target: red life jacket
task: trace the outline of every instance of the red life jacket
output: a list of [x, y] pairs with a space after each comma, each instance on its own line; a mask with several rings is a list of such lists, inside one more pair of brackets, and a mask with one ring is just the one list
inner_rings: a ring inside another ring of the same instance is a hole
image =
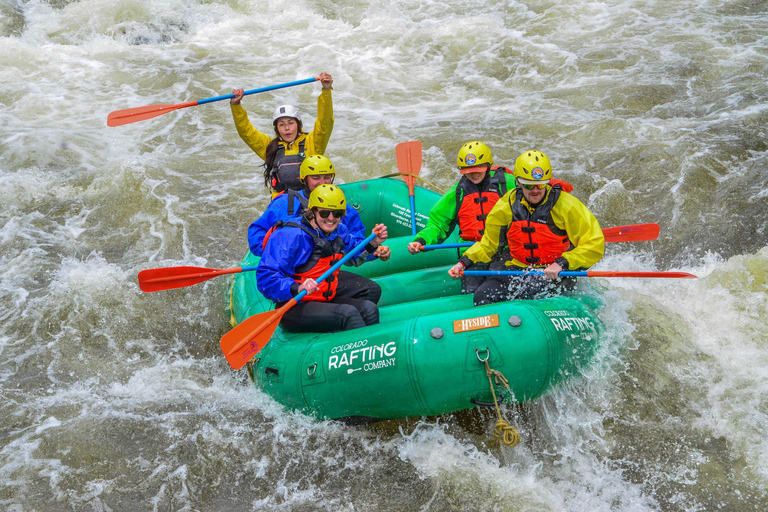
[[456, 205], [457, 216], [461, 239], [469, 241], [479, 241], [485, 231], [485, 221], [488, 214], [496, 203], [507, 191], [506, 181], [504, 175], [509, 170], [503, 167], [498, 167], [490, 170], [488, 175], [480, 184], [476, 185], [463, 176], [458, 182], [456, 195], [457, 207]]
[[573, 185], [568, 182], [561, 180], [553, 178], [551, 178], [549, 182], [550, 186], [560, 185], [562, 191], [568, 192], [568, 193], [572, 192], [574, 188]]
[[545, 203], [535, 208], [533, 214], [521, 204], [522, 192], [518, 191], [515, 195], [515, 201], [510, 203], [513, 216], [511, 224], [507, 232], [507, 239], [511, 256], [518, 261], [537, 266], [548, 265], [552, 263], [566, 251], [571, 249], [572, 245], [565, 231], [555, 226], [551, 212], [561, 194], [561, 185], [555, 185], [551, 189]]
[[[265, 236], [264, 246], [269, 236], [277, 229], [284, 227], [298, 227], [313, 238], [314, 246], [313, 250], [308, 260], [295, 268], [295, 274], [291, 276], [299, 285], [308, 278], [316, 280], [343, 257], [344, 242], [341, 237], [337, 237], [331, 241], [318, 235], [301, 223], [279, 221]], [[338, 285], [339, 268], [319, 284], [317, 290], [310, 294], [305, 295], [301, 301], [316, 301], [327, 302], [332, 300], [335, 296]]]

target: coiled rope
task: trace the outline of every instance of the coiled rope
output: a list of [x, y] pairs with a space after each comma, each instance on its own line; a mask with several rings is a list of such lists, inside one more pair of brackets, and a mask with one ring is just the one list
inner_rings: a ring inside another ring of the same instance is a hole
[[493, 397], [498, 418], [493, 431], [494, 438], [498, 440], [505, 445], [511, 448], [517, 445], [520, 441], [520, 433], [506, 421], [502, 417], [498, 403], [493, 382], [494, 379], [497, 385], [504, 385], [507, 390], [511, 390], [508, 381], [501, 372], [490, 368], [488, 361], [489, 357], [484, 360], [486, 372]]

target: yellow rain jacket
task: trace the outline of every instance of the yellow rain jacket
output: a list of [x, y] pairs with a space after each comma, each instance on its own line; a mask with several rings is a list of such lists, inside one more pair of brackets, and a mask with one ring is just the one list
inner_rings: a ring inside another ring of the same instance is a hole
[[[561, 192], [559, 198], [550, 213], [553, 223], [559, 228], [565, 231], [574, 248], [561, 254], [568, 262], [569, 269], [590, 268], [603, 257], [605, 244], [604, 236], [597, 220], [584, 204], [575, 197], [566, 192]], [[486, 218], [486, 228], [482, 239], [470, 247], [463, 256], [473, 263], [489, 262], [499, 247], [499, 238], [504, 237], [502, 243], [507, 244], [506, 235], [513, 219], [512, 206], [519, 189], [512, 189], [499, 200]], [[505, 265], [528, 268], [528, 264], [511, 258]], [[520, 203], [531, 212], [534, 210], [523, 197]], [[550, 199], [551, 188], [548, 187], [547, 194], [542, 204]]]
[[[299, 153], [299, 142], [305, 141], [304, 151], [306, 156], [318, 154], [324, 155], [334, 124], [333, 110], [331, 89], [323, 89], [318, 97], [317, 118], [313, 130], [309, 133], [300, 134], [292, 143], [280, 142], [285, 148], [285, 155], [294, 155]], [[247, 113], [242, 105], [230, 105], [237, 130], [242, 139], [262, 160], [266, 160], [266, 151], [268, 143], [275, 138], [274, 134], [267, 135], [255, 129], [249, 121]]]

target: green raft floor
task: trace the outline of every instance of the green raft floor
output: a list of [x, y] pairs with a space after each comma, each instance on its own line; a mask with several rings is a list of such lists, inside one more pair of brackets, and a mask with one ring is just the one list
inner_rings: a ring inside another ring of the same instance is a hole
[[[350, 204], [357, 210], [369, 232], [376, 223], [386, 223], [390, 237], [385, 244], [393, 250], [389, 262], [376, 261], [342, 269], [367, 276], [381, 285], [380, 324], [354, 330], [332, 333], [289, 333], [278, 328], [270, 341], [246, 367], [255, 383], [279, 403], [320, 419], [388, 419], [442, 414], [492, 404], [493, 398], [486, 374], [484, 360], [508, 378], [513, 401], [533, 400], [565, 377], [577, 374], [592, 360], [602, 327], [596, 315], [601, 305], [595, 297], [572, 295], [532, 301], [511, 301], [474, 308], [471, 295], [460, 294], [460, 281], [451, 279], [446, 272], [460, 257], [455, 248], [410, 255], [405, 247], [412, 239], [408, 188], [404, 182], [389, 177], [341, 185]], [[275, 307], [257, 291], [255, 271], [236, 274], [231, 287], [230, 304], [233, 326], [252, 316]], [[415, 188], [417, 230], [422, 228], [439, 194], [420, 187]], [[240, 265], [256, 266], [259, 259], [249, 252]], [[459, 242], [455, 232], [445, 243]]]

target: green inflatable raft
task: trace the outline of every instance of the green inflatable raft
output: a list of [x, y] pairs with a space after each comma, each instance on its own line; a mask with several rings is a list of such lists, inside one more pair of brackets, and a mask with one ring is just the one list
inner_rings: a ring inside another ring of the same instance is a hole
[[[412, 240], [408, 186], [396, 178], [382, 178], [341, 185], [350, 204], [358, 211], [368, 231], [377, 223], [386, 223], [390, 237], [385, 244], [393, 250], [389, 262], [374, 261], [357, 268], [344, 268], [375, 280], [381, 287], [380, 324], [350, 331], [318, 334], [293, 334], [277, 329], [270, 341], [246, 367], [255, 383], [279, 403], [320, 419], [371, 420], [437, 415], [494, 403], [484, 361], [508, 379], [514, 401], [533, 400], [568, 375], [578, 374], [593, 356], [602, 327], [597, 317], [599, 300], [578, 294], [534, 301], [511, 301], [474, 308], [471, 295], [461, 295], [459, 281], [450, 279], [446, 271], [459, 259], [455, 248], [410, 255], [405, 247]], [[251, 316], [274, 308], [257, 290], [255, 271], [236, 274], [231, 290], [230, 305], [233, 326]], [[427, 189], [415, 187], [417, 228], [424, 227], [429, 210], [441, 196]], [[249, 252], [242, 262], [242, 267], [257, 265], [259, 260]], [[459, 241], [454, 233], [447, 243]]]

